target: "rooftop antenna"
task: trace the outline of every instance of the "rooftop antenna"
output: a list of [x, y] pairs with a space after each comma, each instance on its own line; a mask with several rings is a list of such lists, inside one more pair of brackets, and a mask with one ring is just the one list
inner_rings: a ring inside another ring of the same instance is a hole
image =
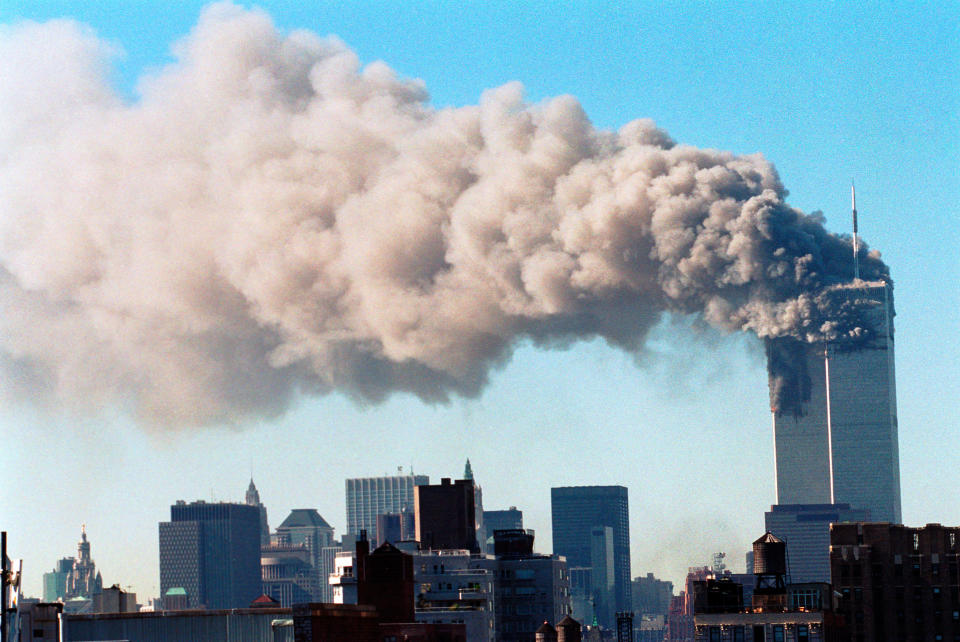
[[858, 253], [858, 237], [857, 214], [855, 191], [855, 187], [853, 181], [851, 181], [852, 220], [853, 222], [853, 248], [854, 270], [854, 281], [859, 281], [860, 277]]

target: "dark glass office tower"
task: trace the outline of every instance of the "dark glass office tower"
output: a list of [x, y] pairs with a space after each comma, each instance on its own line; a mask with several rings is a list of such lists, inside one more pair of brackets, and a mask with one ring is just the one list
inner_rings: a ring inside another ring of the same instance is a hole
[[553, 553], [566, 557], [568, 567], [592, 567], [591, 546], [591, 533], [595, 527], [610, 527], [612, 531], [616, 611], [630, 611], [631, 606], [629, 516], [627, 488], [620, 486], [581, 486], [551, 488]]
[[247, 607], [261, 592], [260, 549], [260, 512], [258, 507], [240, 504], [178, 501], [171, 509], [171, 521], [159, 523], [160, 569], [161, 597], [174, 587], [186, 590], [189, 608], [227, 609]]

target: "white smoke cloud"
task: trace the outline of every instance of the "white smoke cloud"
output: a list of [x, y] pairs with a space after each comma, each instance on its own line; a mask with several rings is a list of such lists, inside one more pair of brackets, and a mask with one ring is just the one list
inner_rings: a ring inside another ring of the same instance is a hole
[[[364, 66], [342, 42], [300, 31], [284, 34], [262, 13], [220, 3], [205, 10], [193, 32], [175, 48], [176, 62], [141, 83], [138, 101], [119, 98], [109, 81], [113, 49], [82, 25], [67, 21], [9, 26], [0, 31], [0, 369], [6, 394], [77, 408], [122, 403], [145, 422], [162, 425], [196, 425], [278, 414], [294, 394], [339, 391], [374, 402], [398, 390], [430, 400], [480, 393], [490, 371], [524, 338], [547, 344], [598, 336], [627, 349], [641, 351], [646, 333], [665, 311], [699, 314], [716, 327], [807, 340], [825, 329], [815, 290], [850, 270], [850, 241], [827, 233], [820, 218], [790, 208], [775, 170], [764, 158], [677, 145], [648, 120], [633, 121], [617, 132], [594, 130], [577, 101], [568, 95], [529, 105], [519, 83], [488, 90], [478, 106], [434, 110], [422, 82], [398, 77], [381, 61]], [[863, 262], [864, 275], [885, 275], [886, 267], [875, 256]]]

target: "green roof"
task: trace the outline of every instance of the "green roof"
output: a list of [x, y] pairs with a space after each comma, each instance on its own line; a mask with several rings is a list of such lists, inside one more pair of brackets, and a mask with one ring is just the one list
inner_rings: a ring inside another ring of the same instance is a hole
[[184, 596], [188, 595], [185, 589], [181, 587], [172, 587], [166, 592], [165, 596], [180, 596], [180, 595]]
[[309, 527], [332, 528], [319, 514], [316, 509], [293, 509], [290, 514], [280, 525], [276, 530], [294, 528]]

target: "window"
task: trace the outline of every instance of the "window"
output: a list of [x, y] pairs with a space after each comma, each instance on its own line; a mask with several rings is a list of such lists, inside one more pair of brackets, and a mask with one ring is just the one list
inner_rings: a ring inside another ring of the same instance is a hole
[[721, 638], [720, 636], [721, 632], [719, 626], [711, 626], [709, 629], [709, 638], [710, 642], [721, 642]]
[[773, 642], [785, 642], [784, 627], [783, 625], [773, 625]]
[[745, 642], [745, 631], [743, 626], [737, 626], [733, 628], [733, 642]]
[[753, 638], [754, 642], [765, 642], [766, 638], [765, 631], [765, 627], [762, 625], [754, 625], [753, 630]]
[[809, 632], [808, 625], [798, 625], [796, 633], [797, 642], [809, 642]]

